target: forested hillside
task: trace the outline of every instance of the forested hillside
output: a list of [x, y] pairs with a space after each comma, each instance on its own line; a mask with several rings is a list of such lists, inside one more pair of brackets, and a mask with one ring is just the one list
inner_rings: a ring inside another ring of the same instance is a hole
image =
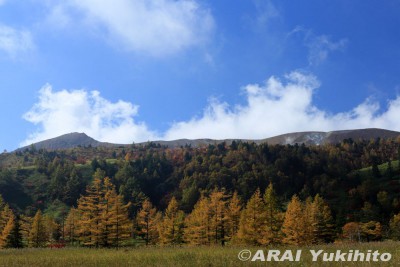
[[[74, 212], [83, 216], [95, 217], [87, 206], [88, 196], [97, 197], [100, 204], [111, 203], [106, 210], [98, 209], [98, 215], [109, 217], [106, 229], [115, 229], [110, 220], [112, 208], [126, 209], [126, 217], [113, 217], [132, 223], [129, 230], [118, 230], [122, 236], [139, 238], [148, 243], [183, 243], [195, 244], [224, 243], [234, 241], [252, 243], [291, 243], [330, 242], [339, 238], [355, 239], [355, 233], [365, 241], [386, 238], [398, 238], [399, 233], [393, 231], [400, 222], [400, 148], [400, 140], [384, 139], [357, 141], [347, 139], [338, 144], [317, 146], [258, 144], [235, 141], [228, 145], [224, 143], [193, 148], [189, 146], [171, 149], [157, 144], [135, 145], [129, 147], [80, 147], [71, 149], [51, 151], [31, 147], [24, 150], [0, 155], [0, 193], [14, 215], [10, 216], [3, 203], [1, 209], [3, 218], [19, 220], [22, 228], [26, 227], [25, 243], [33, 244], [29, 237], [29, 227], [42, 215], [54, 225], [52, 241], [67, 240], [66, 227]], [[119, 245], [123, 238], [114, 232], [108, 233], [110, 239], [94, 239], [91, 232], [80, 230], [70, 238], [83, 244], [100, 246]], [[293, 221], [302, 217], [305, 224], [315, 225], [312, 236], [305, 234], [296, 240], [290, 234]], [[215, 219], [216, 223], [214, 235], [209, 233], [202, 237], [194, 229], [205, 224], [200, 220], [205, 213]], [[246, 212], [261, 214], [260, 221], [269, 221], [270, 232], [257, 239], [257, 229], [266, 228], [265, 222], [257, 225], [257, 220], [245, 222]], [[161, 233], [167, 233], [171, 224], [181, 231], [181, 236], [163, 237]], [[215, 207], [223, 213], [207, 211], [206, 207]], [[6, 221], [0, 224], [0, 231], [5, 230]], [[236, 215], [228, 219], [230, 212], [236, 209]], [[149, 227], [150, 216], [155, 224]], [[270, 217], [265, 213], [266, 208], [271, 211]], [[80, 227], [86, 223], [82, 216]], [[98, 194], [93, 192], [96, 182]], [[326, 214], [318, 219], [315, 214]], [[253, 225], [254, 229], [247, 229], [247, 225]], [[86, 229], [92, 229], [89, 222]], [[259, 211], [250, 208], [259, 207]], [[172, 220], [168, 214], [175, 216]]]

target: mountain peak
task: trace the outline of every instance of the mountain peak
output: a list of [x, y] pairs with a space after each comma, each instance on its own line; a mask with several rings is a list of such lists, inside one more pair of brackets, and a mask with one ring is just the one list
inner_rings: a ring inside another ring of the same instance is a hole
[[[47, 149], [51, 150], [60, 149], [64, 149], [73, 148], [79, 146], [93, 146], [95, 147], [101, 145], [102, 143], [90, 137], [84, 133], [74, 132], [66, 134], [53, 138], [38, 142], [34, 144], [35, 148], [40, 149]], [[25, 148], [27, 147], [25, 147], [18, 149], [20, 150]]]

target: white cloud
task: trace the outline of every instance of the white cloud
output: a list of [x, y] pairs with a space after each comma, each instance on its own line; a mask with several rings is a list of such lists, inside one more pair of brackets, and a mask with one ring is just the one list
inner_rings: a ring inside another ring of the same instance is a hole
[[30, 111], [23, 115], [24, 119], [39, 126], [39, 130], [29, 136], [21, 145], [26, 145], [72, 132], [84, 132], [97, 140], [118, 143], [128, 143], [151, 140], [155, 138], [155, 133], [151, 132], [144, 123], [135, 122], [134, 118], [138, 113], [138, 107], [128, 102], [120, 101], [113, 103], [101, 97], [99, 91], [73, 90], [71, 91], [65, 90], [53, 92], [51, 85], [45, 85], [39, 92], [39, 98], [37, 103], [32, 107]]
[[326, 35], [315, 35], [312, 30], [304, 28], [298, 25], [294, 30], [289, 33], [289, 37], [290, 36], [297, 33], [301, 33], [303, 36], [303, 41], [305, 46], [308, 47], [308, 61], [310, 65], [318, 65], [326, 61], [330, 53], [337, 51], [343, 51], [346, 47], [348, 43], [348, 39], [344, 38], [337, 41], [332, 41], [330, 36]]
[[138, 114], [138, 107], [128, 102], [120, 101], [113, 103], [101, 97], [98, 91], [74, 90], [64, 90], [55, 92], [48, 84], [39, 91], [39, 101], [23, 116], [26, 120], [39, 126], [39, 130], [29, 136], [23, 145], [54, 137], [71, 132], [84, 132], [97, 140], [118, 143], [127, 143], [161, 139], [170, 140], [185, 138], [193, 139], [202, 138], [224, 139], [228, 138], [243, 139], [261, 139], [281, 134], [300, 131], [326, 131], [365, 128], [381, 128], [400, 131], [400, 122], [397, 117], [400, 112], [400, 96], [387, 102], [387, 106], [383, 111], [378, 104], [370, 98], [349, 111], [334, 114], [330, 114], [315, 106], [313, 102], [313, 97], [320, 84], [315, 76], [294, 71], [280, 79], [271, 76], [263, 85], [255, 84], [249, 84], [243, 88], [246, 104], [233, 106], [227, 103], [221, 102], [213, 98], [205, 109], [202, 115], [186, 121], [176, 122], [163, 134], [158, 134], [147, 127], [145, 123], [137, 123], [134, 119]]
[[4, 51], [8, 54], [13, 57], [22, 52], [26, 52], [32, 50], [34, 47], [31, 35], [29, 31], [22, 30], [20, 31], [6, 25], [0, 24], [0, 50]]
[[50, 1], [51, 10], [48, 20], [56, 23], [62, 27], [78, 21], [79, 26], [85, 25], [96, 31], [105, 37], [109, 42], [121, 45], [128, 50], [138, 52], [142, 52], [156, 56], [162, 56], [178, 52], [188, 47], [203, 44], [208, 38], [213, 29], [214, 25], [213, 17], [208, 9], [203, 7], [196, 0], [120, 0], [108, 1], [84, 0], [54, 1]]
[[379, 104], [368, 99], [350, 111], [336, 114], [328, 114], [313, 104], [313, 97], [315, 90], [320, 86], [316, 77], [298, 72], [292, 72], [282, 81], [274, 77], [269, 78], [264, 85], [252, 84], [244, 87], [247, 104], [233, 107], [226, 103], [220, 103], [213, 98], [201, 117], [174, 123], [165, 135], [165, 139], [170, 140], [181, 138], [213, 138], [217, 139], [238, 138], [260, 139], [286, 133], [300, 131], [325, 131], [373, 127], [400, 130], [400, 124], [396, 114], [400, 114], [400, 96], [388, 103], [388, 107], [383, 113], [379, 113]]

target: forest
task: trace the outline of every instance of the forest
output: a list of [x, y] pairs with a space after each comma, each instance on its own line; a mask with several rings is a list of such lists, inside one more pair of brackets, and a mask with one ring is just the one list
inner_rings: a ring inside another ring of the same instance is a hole
[[388, 239], [400, 240], [400, 139], [359, 140], [345, 139], [341, 143], [317, 146], [260, 144], [238, 141], [198, 147], [185, 146], [173, 149], [153, 143], [116, 147], [78, 147], [72, 149], [49, 151], [32, 146], [26, 149], [0, 155], [0, 247], [37, 247], [60, 246], [113, 247], [145, 245], [170, 245], [289, 244], [303, 245], [329, 243], [336, 241], [376, 241]]

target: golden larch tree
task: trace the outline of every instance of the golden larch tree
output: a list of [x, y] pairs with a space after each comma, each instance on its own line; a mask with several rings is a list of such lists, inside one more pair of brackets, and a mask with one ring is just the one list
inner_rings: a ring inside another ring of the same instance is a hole
[[389, 227], [390, 231], [390, 235], [393, 240], [400, 240], [400, 213], [399, 214], [392, 216], [394, 217], [390, 220]]
[[212, 233], [211, 228], [211, 218], [209, 208], [210, 204], [210, 200], [202, 195], [198, 201], [195, 205], [191, 213], [186, 217], [185, 221], [184, 238], [187, 243], [191, 245], [209, 245]]
[[160, 220], [160, 215], [149, 200], [145, 199], [142, 204], [142, 207], [138, 213], [136, 219], [140, 230], [140, 234], [145, 241], [147, 247], [148, 244], [154, 244], [157, 242], [159, 234], [157, 226]]
[[28, 246], [31, 247], [44, 247], [46, 244], [48, 240], [48, 234], [44, 220], [42, 214], [40, 210], [38, 210], [33, 218], [28, 238]]
[[287, 244], [302, 245], [306, 244], [306, 237], [308, 230], [306, 226], [307, 222], [304, 214], [304, 210], [303, 205], [299, 198], [295, 194], [291, 200], [287, 207], [284, 220], [282, 227], [282, 231], [284, 235], [283, 243]]
[[239, 229], [241, 210], [242, 209], [240, 200], [236, 191], [235, 191], [232, 196], [228, 201], [228, 203], [226, 213], [226, 232], [225, 237], [227, 241], [231, 241], [236, 235]]
[[2, 203], [0, 201], [0, 205], [3, 207], [0, 207], [0, 233], [1, 233], [11, 217], [14, 215], [11, 209], [10, 209], [8, 204]]
[[123, 197], [120, 193], [119, 196], [114, 189], [111, 195], [109, 200], [111, 204], [110, 214], [110, 218], [109, 220], [111, 228], [108, 235], [109, 243], [113, 246], [118, 248], [121, 244], [121, 243], [125, 241], [131, 237], [132, 222], [129, 218], [129, 208], [131, 203], [124, 204]]
[[85, 195], [78, 199], [78, 205], [77, 209], [80, 214], [78, 223], [79, 227], [78, 234], [79, 232], [79, 238], [83, 245], [99, 247], [101, 245], [102, 237], [102, 227], [101, 222], [102, 210], [102, 206], [104, 199], [104, 194], [102, 186], [102, 180], [96, 177], [91, 184], [87, 186]]
[[281, 212], [278, 200], [272, 184], [271, 182], [265, 191], [263, 199], [265, 204], [265, 223], [264, 227], [261, 232], [261, 236], [260, 243], [263, 244], [277, 244], [281, 242], [281, 229], [283, 221], [283, 216], [285, 215]]
[[257, 189], [247, 203], [241, 214], [240, 223], [238, 232], [237, 237], [238, 242], [243, 243], [254, 245], [259, 245], [261, 240], [260, 234], [265, 226], [265, 217], [264, 219], [265, 211], [265, 206], [261, 197], [260, 189]]
[[72, 207], [69, 212], [66, 218], [65, 223], [65, 240], [71, 244], [71, 245], [78, 241], [78, 229], [79, 213], [77, 209], [73, 207]]
[[11, 247], [11, 245], [12, 239], [11, 241], [12, 236], [12, 232], [15, 226], [15, 218], [14, 214], [12, 214], [7, 222], [5, 226], [0, 233], [0, 248], [6, 248]]
[[161, 244], [165, 245], [168, 244], [176, 245], [177, 244], [181, 244], [183, 241], [183, 235], [184, 219], [185, 217], [183, 211], [179, 210], [178, 203], [174, 196], [170, 201], [161, 221], [159, 224], [159, 236]]
[[227, 219], [226, 215], [227, 211], [227, 195], [224, 189], [222, 190], [214, 189], [212, 193], [210, 194], [209, 199], [209, 205], [210, 227], [210, 239], [211, 243], [224, 245], [226, 240]]

